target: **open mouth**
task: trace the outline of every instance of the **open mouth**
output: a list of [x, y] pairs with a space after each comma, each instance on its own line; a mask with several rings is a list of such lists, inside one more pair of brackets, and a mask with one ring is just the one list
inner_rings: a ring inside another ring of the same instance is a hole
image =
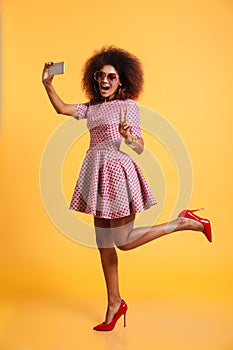
[[100, 85], [101, 89], [101, 90], [106, 91], [108, 91], [110, 88], [110, 86], [106, 85]]

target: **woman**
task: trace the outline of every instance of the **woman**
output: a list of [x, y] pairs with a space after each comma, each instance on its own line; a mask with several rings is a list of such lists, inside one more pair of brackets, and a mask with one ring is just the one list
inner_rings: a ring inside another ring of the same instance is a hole
[[118, 319], [123, 315], [125, 320], [128, 305], [121, 298], [118, 285], [118, 259], [115, 246], [122, 250], [130, 250], [138, 247], [164, 235], [174, 232], [185, 230], [202, 231], [210, 242], [212, 241], [210, 222], [195, 215], [193, 210], [185, 210], [180, 213], [177, 219], [167, 223], [150, 227], [134, 228], [135, 214], [149, 208], [156, 202], [140, 169], [134, 161], [126, 154], [119, 150], [122, 140], [139, 155], [143, 152], [144, 146], [140, 126], [139, 109], [135, 101], [140, 95], [143, 85], [143, 73], [142, 66], [137, 57], [124, 50], [110, 46], [97, 51], [86, 62], [83, 69], [82, 87], [90, 102], [81, 104], [67, 104], [62, 101], [52, 85], [53, 77], [49, 75], [49, 67], [54, 63], [50, 62], [45, 63], [42, 80], [49, 98], [57, 113], [73, 117], [78, 119], [87, 118], [87, 126], [90, 132], [90, 146], [86, 154], [74, 192], [70, 206], [70, 209], [94, 215], [96, 238], [107, 288], [108, 304], [105, 321], [93, 328], [99, 331], [109, 331], [113, 329]]

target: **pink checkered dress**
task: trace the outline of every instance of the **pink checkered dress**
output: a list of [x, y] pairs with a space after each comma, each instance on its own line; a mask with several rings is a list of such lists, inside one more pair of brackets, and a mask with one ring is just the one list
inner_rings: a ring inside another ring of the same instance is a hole
[[109, 219], [124, 217], [137, 212], [141, 212], [155, 204], [157, 204], [142, 173], [139, 167], [129, 155], [119, 150], [123, 137], [119, 134], [120, 112], [121, 108], [125, 113], [126, 107], [128, 110], [128, 119], [131, 125], [131, 133], [140, 139], [141, 135], [139, 109], [135, 101], [131, 100], [114, 100], [91, 105], [87, 104], [76, 104], [77, 114], [76, 120], [87, 118], [87, 126], [90, 132], [90, 145], [83, 162], [70, 205], [70, 209], [91, 214], [97, 217]]

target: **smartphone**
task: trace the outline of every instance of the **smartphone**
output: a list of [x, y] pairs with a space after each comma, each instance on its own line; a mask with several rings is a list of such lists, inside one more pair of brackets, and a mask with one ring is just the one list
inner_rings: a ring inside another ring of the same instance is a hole
[[65, 63], [63, 62], [59, 62], [57, 63], [53, 63], [49, 68], [49, 75], [51, 75], [64, 74], [65, 70]]

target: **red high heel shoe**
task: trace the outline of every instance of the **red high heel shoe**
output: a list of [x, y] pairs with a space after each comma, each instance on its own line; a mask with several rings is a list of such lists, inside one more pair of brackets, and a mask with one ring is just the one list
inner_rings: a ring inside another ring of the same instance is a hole
[[184, 210], [177, 216], [182, 217], [183, 217], [191, 219], [199, 222], [203, 224], [204, 228], [203, 232], [206, 237], [210, 243], [211, 241], [212, 243], [212, 239], [211, 226], [210, 221], [206, 219], [200, 217], [192, 213], [196, 212], [194, 211], [204, 210], [204, 208], [199, 208], [201, 209], [191, 210]]
[[118, 310], [114, 316], [111, 322], [107, 324], [106, 323], [102, 323], [94, 327], [93, 329], [97, 331], [109, 331], [113, 330], [115, 326], [118, 319], [123, 315], [124, 315], [124, 327], [126, 327], [126, 314], [128, 307], [125, 301], [123, 300], [122, 299], [120, 306]]

